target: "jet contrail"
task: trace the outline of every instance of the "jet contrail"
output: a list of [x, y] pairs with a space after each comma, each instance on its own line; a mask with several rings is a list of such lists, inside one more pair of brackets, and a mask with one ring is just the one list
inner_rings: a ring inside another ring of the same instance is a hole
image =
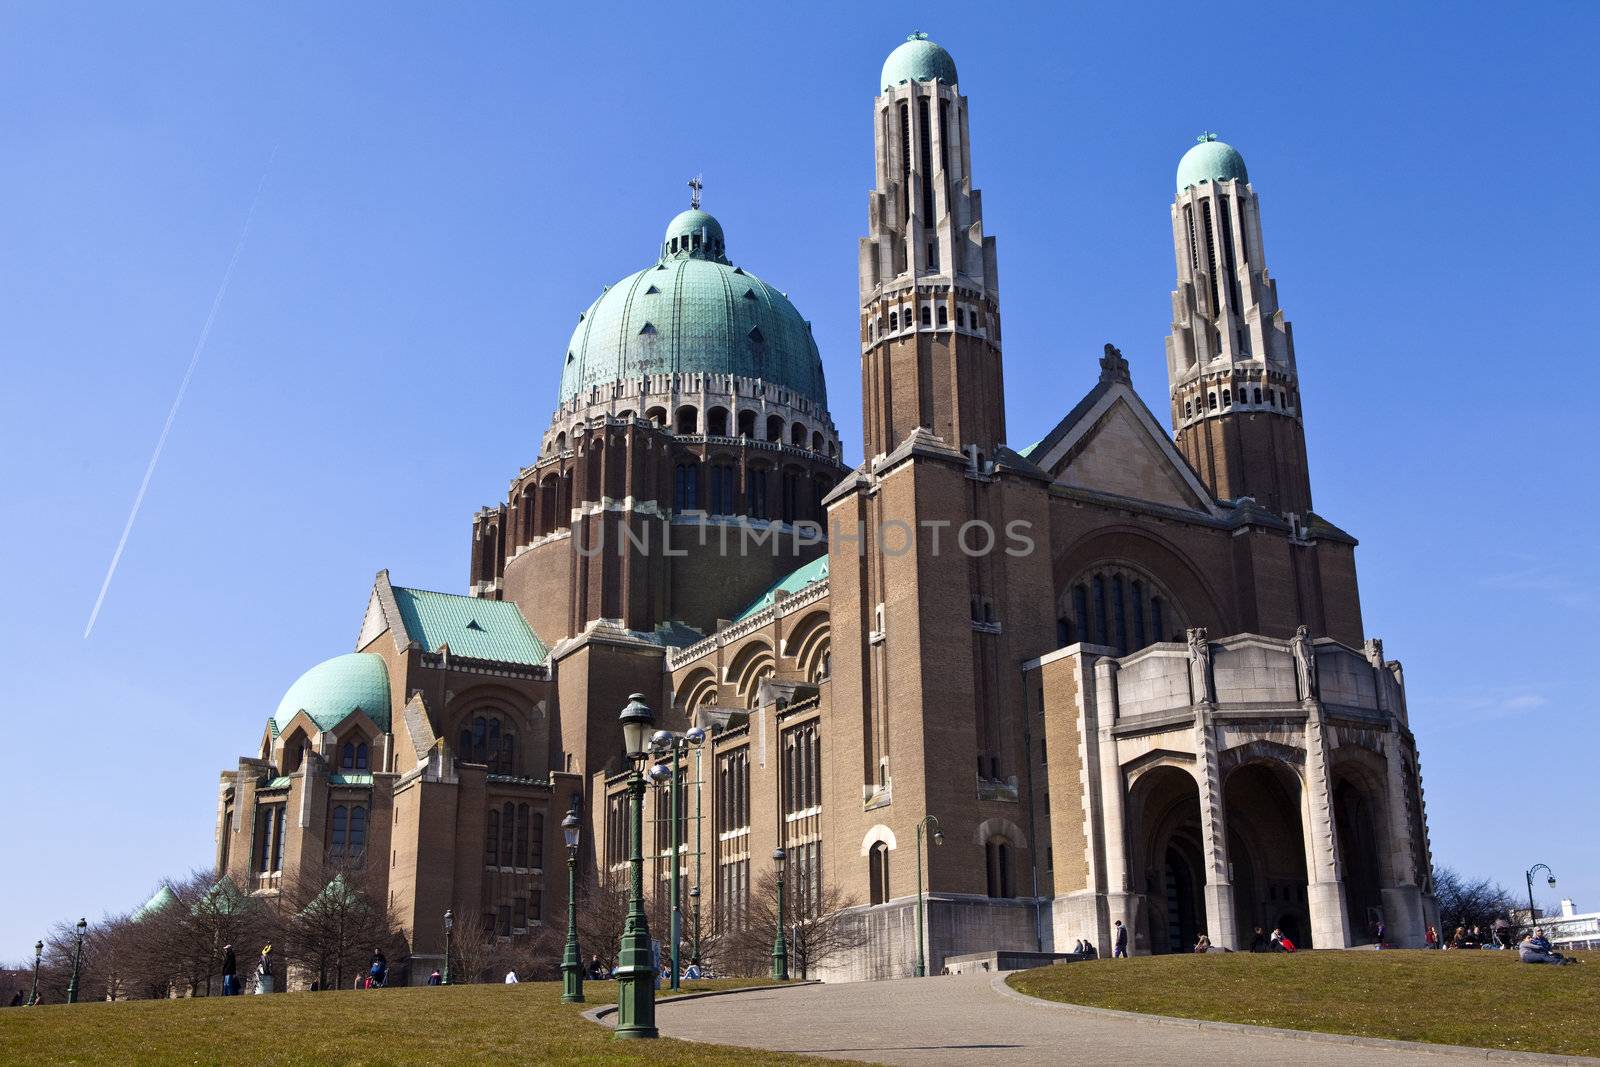
[[267, 162], [231, 257], [194, 348], [188, 365], [138, 490], [126, 523], [111, 560], [86, 626], [84, 640], [90, 636], [119, 563], [188, 386], [198, 363], [246, 240], [251, 223], [278, 149], [276, 143]]

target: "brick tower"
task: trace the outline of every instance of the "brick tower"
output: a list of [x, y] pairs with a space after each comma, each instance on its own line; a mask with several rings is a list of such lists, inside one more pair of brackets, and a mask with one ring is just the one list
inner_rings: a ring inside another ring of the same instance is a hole
[[1177, 288], [1172, 292], [1173, 322], [1167, 345], [1173, 424], [1179, 449], [1219, 500], [1251, 497], [1274, 514], [1305, 516], [1312, 507], [1292, 331], [1278, 303], [1276, 285], [1267, 271], [1257, 199], [1240, 153], [1208, 132], [1184, 155], [1178, 167], [1176, 196], [1171, 210], [1177, 269]]
[[869, 198], [870, 233], [860, 241], [860, 292], [865, 456], [885, 455], [920, 426], [964, 452], [974, 449], [987, 457], [1005, 439], [995, 241], [983, 234], [981, 197], [971, 180], [967, 99], [958, 91], [955, 66], [947, 51], [915, 33], [886, 62], [874, 111], [876, 185]]

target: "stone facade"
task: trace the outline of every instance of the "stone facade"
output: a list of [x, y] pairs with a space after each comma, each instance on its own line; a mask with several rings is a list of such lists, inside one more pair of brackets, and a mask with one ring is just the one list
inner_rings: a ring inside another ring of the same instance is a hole
[[[876, 186], [859, 258], [865, 461], [847, 471], [819, 379], [807, 378], [809, 331], [785, 302], [787, 354], [766, 351], [716, 222], [695, 206], [628, 292], [648, 301], [650, 271], [701, 259], [727, 349], [660, 352], [624, 337], [614, 352], [591, 332], [533, 461], [512, 479], [505, 500], [474, 515], [468, 597], [374, 584], [355, 650], [381, 660], [388, 695], [379, 702], [339, 681], [369, 662], [320, 666], [295, 685], [252, 753], [220, 778], [216, 862], [251, 891], [271, 895], [332, 859], [357, 863], [388, 901], [409, 942], [416, 981], [440, 960], [445, 909], [516, 938], [564, 917], [559, 821], [570, 806], [582, 812], [584, 892], [624, 872], [624, 764], [617, 713], [641, 692], [666, 730], [705, 726], [709, 738], [682, 757], [684, 845], [673, 855], [663, 790], [646, 794], [647, 887], [658, 898], [676, 864], [709, 932], [740, 927], [775, 848], [784, 848], [797, 915], [836, 889], [861, 944], [818, 965], [828, 979], [910, 975], [918, 955], [917, 895], [924, 894], [921, 948], [932, 974], [956, 956], [1065, 953], [1082, 937], [1105, 950], [1120, 919], [1135, 953], [1185, 951], [1199, 934], [1236, 949], [1275, 926], [1313, 948], [1361, 944], [1381, 917], [1393, 942], [1419, 945], [1434, 911], [1420, 769], [1400, 667], [1363, 628], [1352, 537], [1312, 511], [1292, 338], [1265, 267], [1259, 205], [1236, 151], [1208, 140], [1184, 160], [1172, 213], [1178, 274], [1169, 351], [1170, 426], [1151, 415], [1113, 345], [1083, 369], [1088, 391], [1041, 441], [1018, 451], [1005, 441], [996, 250], [973, 185], [967, 105], [948, 53], [919, 37], [891, 54], [873, 111]], [[674, 345], [711, 334], [659, 318]]]

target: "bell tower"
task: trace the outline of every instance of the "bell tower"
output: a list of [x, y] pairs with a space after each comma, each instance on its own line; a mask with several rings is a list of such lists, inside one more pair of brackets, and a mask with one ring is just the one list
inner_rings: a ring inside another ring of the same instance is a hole
[[971, 184], [967, 99], [959, 93], [956, 69], [950, 53], [916, 32], [885, 61], [874, 106], [876, 185], [869, 198], [869, 235], [861, 239], [859, 264], [865, 454], [868, 460], [891, 451], [921, 427], [963, 452], [989, 457], [1005, 438], [995, 240], [983, 234], [981, 194]]
[[1277, 301], [1276, 284], [1267, 271], [1258, 202], [1240, 153], [1208, 132], [1179, 161], [1176, 198], [1171, 209], [1177, 270], [1172, 327], [1166, 346], [1176, 445], [1218, 499], [1228, 500], [1249, 496], [1272, 513], [1303, 516], [1312, 508], [1292, 329]]

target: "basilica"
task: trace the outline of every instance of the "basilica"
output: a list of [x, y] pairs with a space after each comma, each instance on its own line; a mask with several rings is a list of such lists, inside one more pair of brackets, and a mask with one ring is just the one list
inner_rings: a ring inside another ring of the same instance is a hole
[[444, 958], [444, 913], [506, 939], [566, 923], [564, 817], [579, 813], [581, 886], [605, 885], [628, 865], [621, 710], [640, 693], [662, 728], [706, 736], [672, 756], [685, 799], [673, 814], [663, 788], [646, 799], [646, 891], [664, 894], [674, 872], [709, 930], [738, 929], [781, 848], [794, 914], [840, 905], [854, 938], [813, 968], [827, 979], [895, 978], [983, 953], [1065, 954], [1083, 937], [1107, 947], [1120, 921], [1133, 954], [1188, 951], [1199, 935], [1236, 950], [1273, 926], [1316, 949], [1370, 943], [1381, 921], [1391, 944], [1418, 946], [1435, 914], [1421, 776], [1401, 669], [1361, 618], [1353, 537], [1313, 508], [1293, 333], [1266, 261], [1266, 223], [1241, 153], [1207, 134], [1180, 156], [1169, 216], [1175, 259], [1163, 418], [1145, 404], [1115, 346], [1066, 363], [1062, 379], [1088, 388], [1041, 441], [1012, 441], [1005, 416], [1000, 248], [985, 228], [964, 86], [951, 53], [918, 33], [890, 51], [873, 89], [867, 230], [859, 245], [861, 447], [839, 439], [812, 327], [785, 295], [739, 260], [739, 238], [694, 202], [579, 314], [570, 339], [545, 338], [555, 410], [500, 500], [472, 515], [465, 594], [411, 588], [378, 571], [351, 649], [308, 669], [270, 710], [248, 755], [220, 775], [215, 863], [251, 892], [268, 896], [333, 857], [361, 864], [386, 895], [418, 983]]

